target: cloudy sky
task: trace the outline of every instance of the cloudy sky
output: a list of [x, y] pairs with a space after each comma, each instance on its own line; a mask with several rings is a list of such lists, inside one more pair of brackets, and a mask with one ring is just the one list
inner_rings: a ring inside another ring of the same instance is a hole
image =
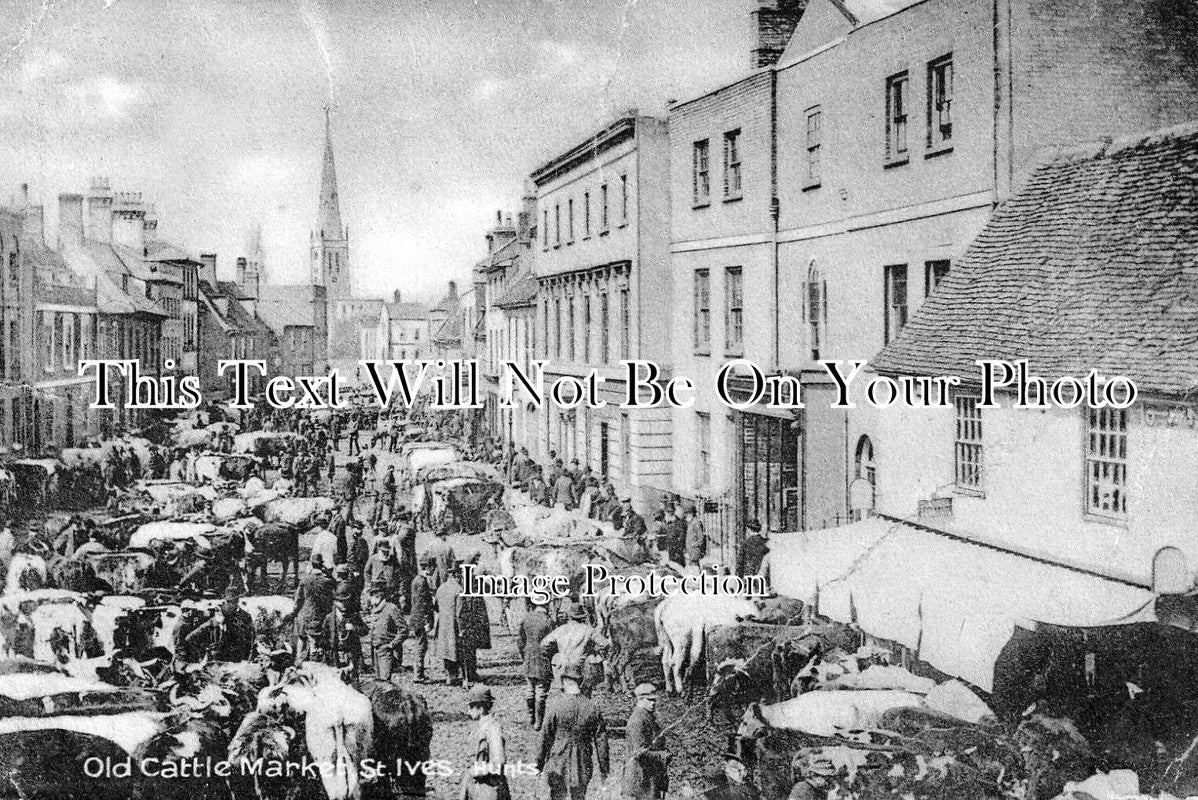
[[0, 195], [5, 203], [24, 181], [46, 205], [50, 243], [55, 238], [57, 193], [86, 190], [91, 175], [108, 175], [114, 190], [140, 190], [159, 212], [159, 235], [199, 252], [216, 251], [224, 273], [242, 250], [248, 229], [262, 223], [268, 266], [281, 280], [302, 280], [316, 207], [325, 106], [330, 100], [343, 220], [351, 229], [351, 255], [362, 287], [379, 296], [397, 287], [414, 297], [436, 295], [449, 277], [464, 277], [482, 252], [484, 231], [498, 208], [516, 209], [524, 176], [535, 166], [630, 108], [661, 114], [667, 99], [691, 96], [741, 74], [748, 61], [750, 0], [5, 0], [0, 6]]

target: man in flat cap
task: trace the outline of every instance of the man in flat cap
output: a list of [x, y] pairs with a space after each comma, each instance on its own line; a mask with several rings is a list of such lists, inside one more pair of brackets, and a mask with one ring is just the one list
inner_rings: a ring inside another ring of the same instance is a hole
[[669, 757], [655, 712], [658, 691], [653, 683], [645, 682], [634, 687], [635, 705], [626, 725], [626, 759], [624, 767], [623, 796], [624, 800], [660, 800], [665, 797], [668, 786], [667, 766]]

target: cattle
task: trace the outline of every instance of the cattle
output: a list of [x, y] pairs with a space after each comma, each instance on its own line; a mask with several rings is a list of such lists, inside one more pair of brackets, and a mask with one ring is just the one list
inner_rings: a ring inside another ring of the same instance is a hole
[[[228, 759], [232, 765], [231, 787], [237, 800], [258, 800], [280, 796], [293, 797], [297, 792], [289, 775], [284, 775], [281, 766], [291, 761], [289, 757], [297, 738], [297, 729], [287, 724], [276, 714], [252, 710], [244, 717], [229, 744]], [[271, 769], [266, 765], [273, 765], [275, 769]]]
[[310, 759], [329, 766], [321, 771], [321, 778], [328, 800], [359, 800], [362, 788], [359, 767], [371, 749], [373, 738], [373, 711], [370, 701], [362, 694], [342, 681], [339, 671], [332, 667], [307, 661], [299, 667], [288, 672], [279, 684], [263, 689], [258, 698], [258, 711], [266, 713], [295, 714], [303, 717], [304, 738]]
[[155, 711], [153, 698], [143, 692], [130, 692], [105, 684], [80, 680], [58, 673], [44, 672], [44, 666], [16, 664], [7, 661], [0, 683], [0, 701], [6, 706], [0, 717], [0, 769], [16, 796], [77, 797], [81, 786], [87, 786], [87, 796], [129, 796], [129, 780], [93, 780], [82, 772], [84, 760], [92, 756], [121, 763], [162, 730], [164, 715]]
[[261, 580], [254, 585], [263, 587], [267, 587], [269, 565], [273, 562], [281, 563], [281, 571], [278, 590], [285, 591], [288, 569], [293, 570], [296, 586], [300, 581], [299, 570], [300, 552], [299, 531], [296, 526], [283, 522], [270, 522], [257, 528], [254, 539], [256, 546], [256, 564], [260, 569]]
[[[516, 576], [549, 575], [566, 575], [570, 580], [571, 588], [576, 590], [581, 586], [584, 575], [583, 566], [593, 561], [593, 549], [586, 545], [577, 545], [557, 547], [500, 547], [504, 540], [500, 537], [495, 546], [498, 551], [497, 558], [500, 576], [511, 579]], [[512, 613], [511, 601], [505, 597], [503, 601], [503, 612], [513, 633], [518, 629], [520, 617]]]
[[756, 738], [768, 729], [797, 731], [814, 736], [832, 737], [850, 731], [875, 729], [880, 727], [883, 714], [892, 709], [907, 707], [922, 707], [923, 699], [919, 694], [897, 690], [848, 690], [832, 691], [823, 690], [804, 693], [794, 698], [770, 705], [751, 704], [745, 713], [737, 734], [740, 738]]
[[7, 656], [24, 655], [47, 663], [62, 664], [103, 654], [91, 625], [87, 598], [75, 592], [52, 589], [40, 589], [32, 591], [5, 595], [0, 605], [0, 645]]
[[9, 594], [40, 589], [49, 585], [49, 577], [47, 563], [41, 555], [30, 553], [15, 553], [10, 561], [5, 582], [5, 593]]
[[86, 554], [85, 560], [91, 567], [96, 579], [109, 587], [112, 592], [122, 594], [138, 591], [146, 587], [146, 578], [155, 562], [154, 555], [143, 551], [120, 551], [118, 552], [95, 552]]
[[[365, 677], [357, 687], [370, 701], [373, 713], [374, 737], [373, 759], [386, 765], [423, 764], [430, 760], [433, 729], [431, 716], [425, 699], [388, 681]], [[382, 797], [424, 797], [426, 788], [426, 775], [422, 769], [399, 770], [389, 769], [382, 777], [381, 785], [375, 787]]]
[[222, 522], [244, 516], [251, 511], [245, 500], [239, 497], [223, 497], [214, 501], [211, 508], [211, 513], [214, 520]]
[[707, 629], [719, 625], [731, 625], [743, 620], [756, 619], [759, 607], [752, 601], [744, 598], [719, 595], [677, 595], [665, 599], [654, 610], [654, 619], [661, 659], [665, 688], [668, 693], [682, 693], [685, 689], [689, 695], [692, 688], [689, 679], [703, 656]]
[[309, 528], [326, 520], [336, 506], [335, 502], [331, 497], [318, 497], [300, 498], [278, 498], [267, 502], [256, 509], [257, 515], [265, 522], [283, 522], [304, 529]]

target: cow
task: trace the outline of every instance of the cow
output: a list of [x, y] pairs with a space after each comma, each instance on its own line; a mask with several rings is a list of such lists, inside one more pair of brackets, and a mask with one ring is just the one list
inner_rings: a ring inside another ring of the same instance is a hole
[[915, 693], [898, 690], [819, 690], [805, 693], [791, 699], [770, 705], [753, 702], [745, 712], [737, 734], [741, 738], [756, 738], [771, 729], [797, 731], [814, 736], [832, 737], [845, 732], [880, 728], [883, 714], [892, 709], [923, 706], [923, 698]]
[[[584, 575], [583, 566], [594, 561], [593, 548], [586, 545], [526, 547], [503, 547], [504, 541], [501, 537], [492, 545], [496, 548], [499, 575], [508, 579], [518, 576], [547, 575], [564, 575], [569, 578], [571, 589], [575, 591], [581, 587]], [[514, 614], [510, 598], [503, 598], [502, 603], [504, 616], [512, 633], [517, 631], [522, 615]]]
[[686, 693], [689, 697], [694, 690], [690, 678], [703, 657], [707, 628], [719, 625], [731, 625], [743, 620], [754, 620], [758, 613], [758, 606], [750, 599], [721, 595], [677, 595], [665, 599], [655, 608], [654, 617], [666, 693]]
[[[373, 759], [390, 767], [374, 788], [380, 797], [424, 797], [426, 792], [426, 773], [413, 765], [428, 763], [431, 757], [432, 719], [425, 699], [390, 682], [368, 677], [359, 682], [358, 688], [370, 701], [373, 713], [374, 737]], [[391, 765], [410, 765], [408, 769], [392, 770]]]
[[245, 715], [229, 744], [228, 759], [232, 766], [231, 786], [234, 797], [240, 800], [261, 800], [278, 796], [294, 797], [297, 788], [294, 779], [284, 774], [274, 775], [267, 765], [275, 765], [276, 769], [289, 762], [293, 746], [298, 745], [296, 728], [285, 723], [279, 715], [259, 711], [255, 709]]
[[285, 522], [304, 530], [327, 521], [337, 504], [331, 497], [319, 497], [300, 498], [280, 497], [266, 502], [255, 509], [256, 514], [265, 522]]
[[49, 585], [49, 574], [47, 564], [43, 556], [31, 553], [20, 552], [14, 554], [9, 564], [5, 582], [5, 593], [9, 594], [40, 589]]
[[267, 587], [269, 566], [273, 561], [281, 564], [281, 572], [278, 591], [285, 591], [288, 569], [292, 569], [297, 587], [300, 579], [299, 572], [300, 548], [299, 529], [295, 526], [282, 521], [263, 524], [256, 530], [254, 539], [256, 550], [255, 566], [260, 568], [261, 582], [255, 581], [255, 586]]
[[340, 672], [333, 667], [312, 662], [307, 662], [283, 675], [280, 683], [263, 689], [258, 696], [257, 710], [264, 713], [293, 714], [303, 717], [303, 728], [306, 747], [311, 760], [326, 765], [320, 775], [328, 800], [359, 800], [362, 792], [360, 766], [371, 750], [373, 738], [373, 710], [370, 702], [364, 695], [342, 681]]

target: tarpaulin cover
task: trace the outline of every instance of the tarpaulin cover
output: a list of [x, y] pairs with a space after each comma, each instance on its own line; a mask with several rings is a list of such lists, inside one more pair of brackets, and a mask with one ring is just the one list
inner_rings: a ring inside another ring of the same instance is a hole
[[949, 537], [903, 523], [874, 517], [841, 528], [780, 534], [770, 537], [772, 587], [780, 594], [816, 604], [819, 614], [840, 622], [856, 622], [865, 633], [916, 649], [920, 658], [943, 672], [961, 677], [986, 691], [992, 691], [994, 663], [1020, 619], [1068, 627], [1092, 627], [1155, 621], [1154, 596], [1149, 590]]

